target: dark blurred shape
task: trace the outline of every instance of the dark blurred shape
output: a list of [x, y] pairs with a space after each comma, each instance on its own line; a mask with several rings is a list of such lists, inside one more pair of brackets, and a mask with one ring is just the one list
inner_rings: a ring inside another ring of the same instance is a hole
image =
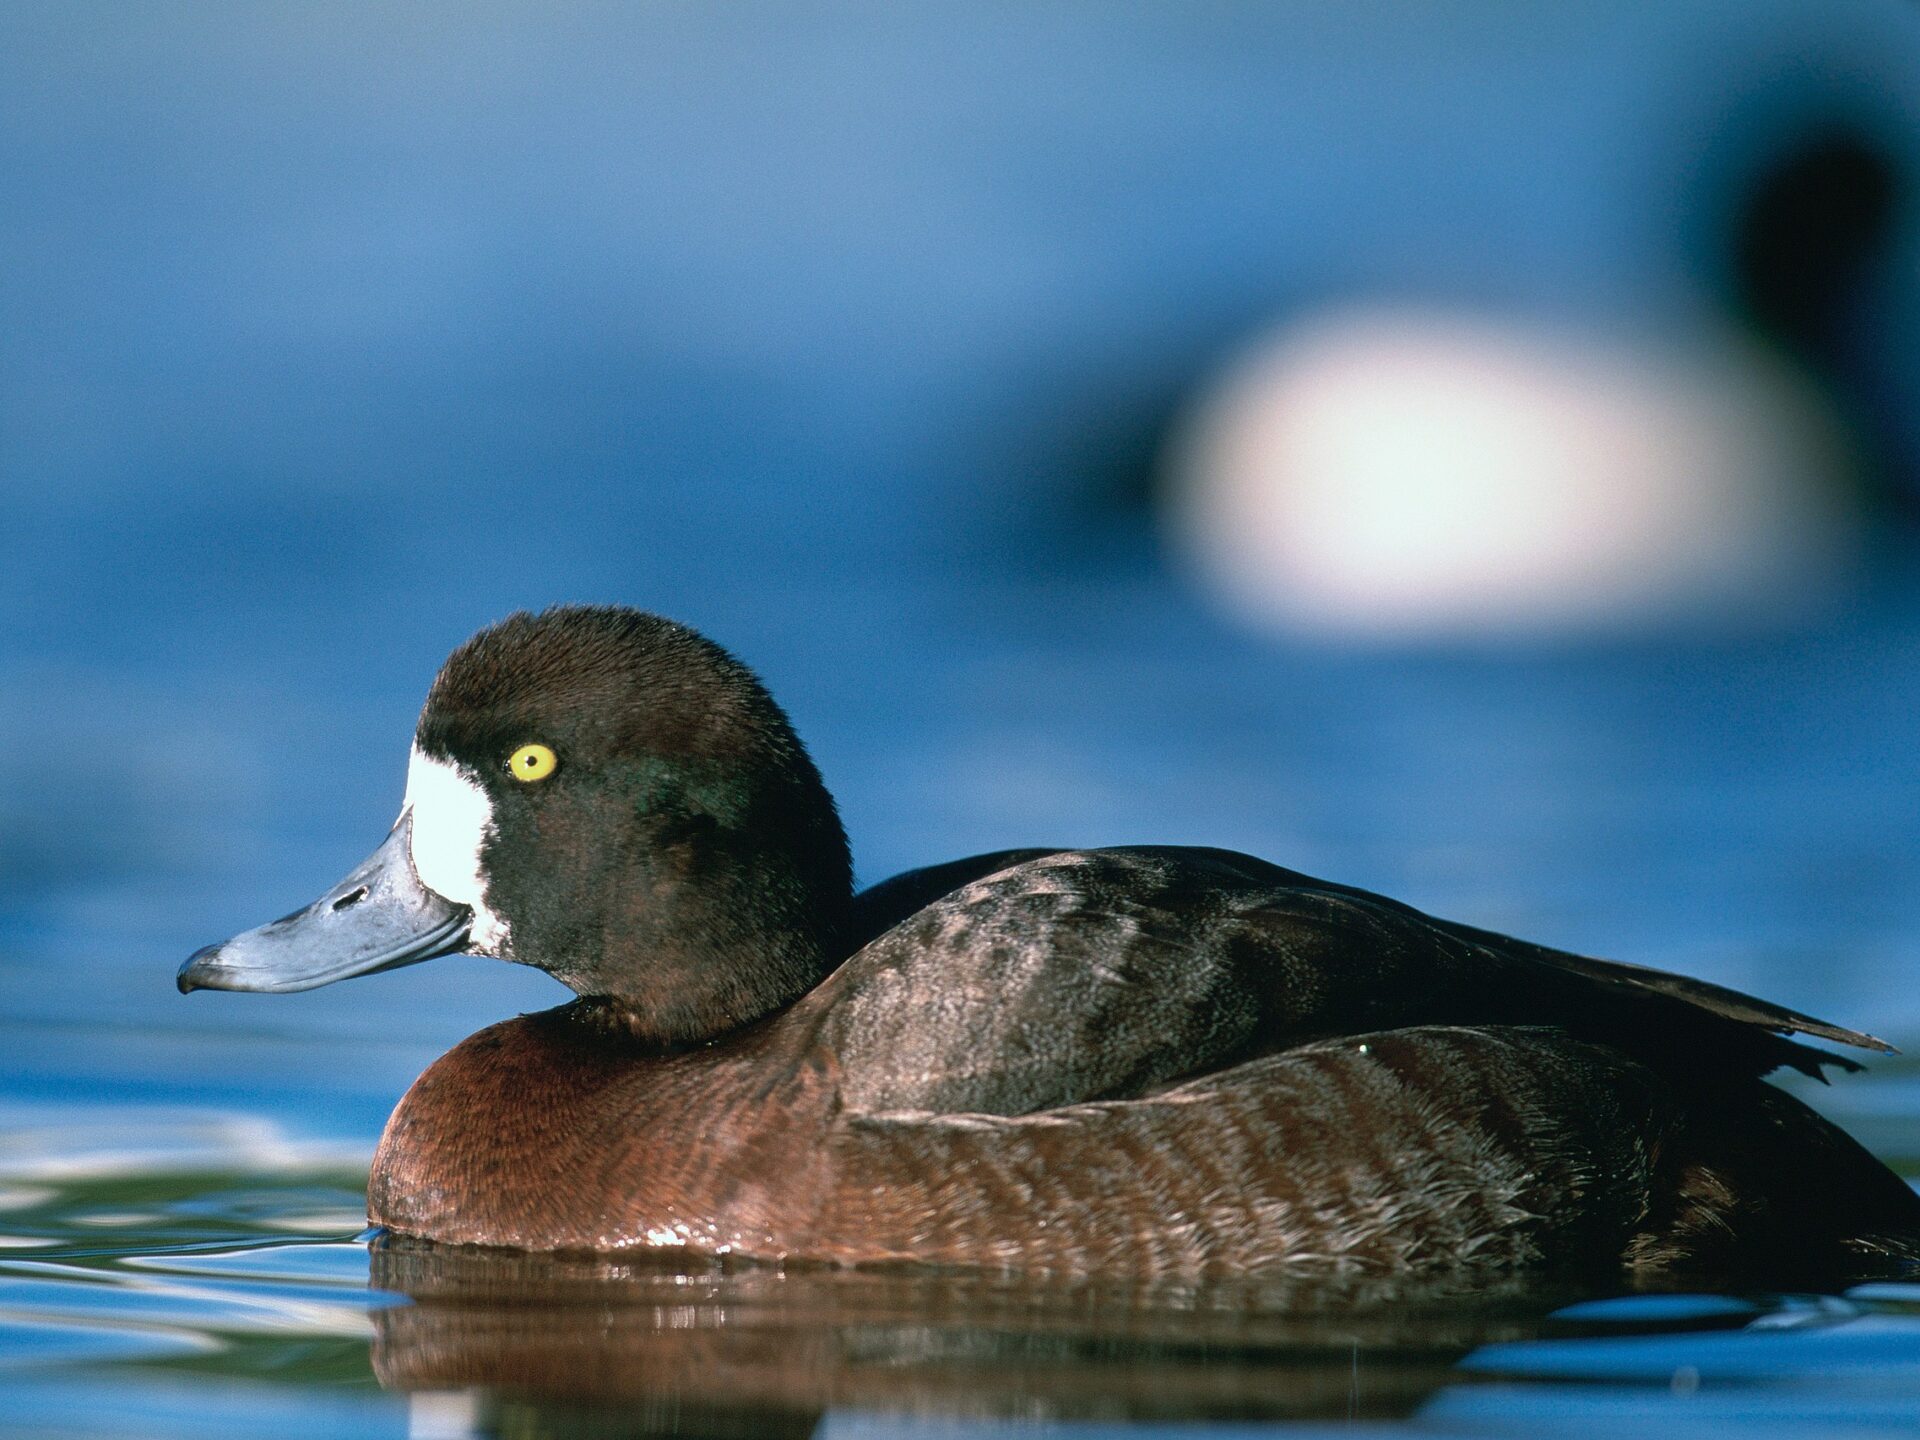
[[1893, 156], [1863, 124], [1828, 120], [1814, 126], [1785, 149], [1760, 176], [1732, 225], [1732, 274], [1736, 303], [1757, 327], [1814, 361], [1837, 360], [1849, 344], [1860, 289], [1886, 259], [1895, 216], [1907, 189]]
[[1866, 502], [1911, 521], [1920, 516], [1920, 441], [1912, 415], [1913, 370], [1904, 307], [1912, 277], [1903, 275], [1903, 220], [1911, 208], [1915, 158], [1911, 124], [1877, 106], [1869, 87], [1835, 82], [1810, 100], [1787, 89], [1762, 101], [1756, 110], [1730, 114], [1703, 157], [1692, 247], [1709, 292], [1756, 335], [1788, 356], [1816, 385], [1853, 440], [1857, 474]]

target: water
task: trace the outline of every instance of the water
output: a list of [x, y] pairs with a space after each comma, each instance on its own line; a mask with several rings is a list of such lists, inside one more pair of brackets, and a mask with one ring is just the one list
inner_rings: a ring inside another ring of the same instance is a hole
[[[1071, 1434], [1178, 1433], [1201, 1422], [1360, 1422], [1401, 1433], [1594, 1433], [1625, 1420], [1677, 1435], [1703, 1425], [1836, 1435], [1909, 1423], [1920, 1404], [1920, 1285], [1868, 1285], [1845, 1297], [1668, 1295], [1579, 1300], [1564, 1292], [1433, 1294], [1382, 1285], [1347, 1288], [1217, 1284], [1203, 1289], [1033, 1285], [1006, 1278], [704, 1270], [375, 1246], [358, 1233], [356, 1168], [297, 1153], [263, 1157], [244, 1168], [97, 1165], [81, 1176], [43, 1165], [0, 1198], [8, 1215], [0, 1288], [6, 1433], [61, 1435], [246, 1433], [410, 1435], [983, 1435], [1037, 1421], [1076, 1421]], [[220, 1136], [180, 1123], [179, 1143], [259, 1145], [262, 1136]]]
[[[378, 843], [398, 803], [409, 729], [433, 667], [469, 631], [519, 605], [617, 599], [703, 627], [765, 673], [837, 791], [863, 877], [1010, 844], [1226, 844], [1503, 931], [1701, 975], [1920, 1047], [1920, 583], [1897, 572], [1797, 631], [1484, 652], [1353, 652], [1232, 632], [1162, 566], [1142, 497], [1158, 439], [1239, 340], [1324, 298], [1471, 299], [1495, 315], [1692, 316], [1728, 262], [1714, 143], [1757, 92], [1791, 109], [1803, 82], [1860, 98], [1908, 169], [1913, 24], [1900, 5], [1695, 2], [1637, 11], [1596, 3], [1409, 16], [1407, 6], [884, 7], [725, 7], [181, 6], [104, 20], [92, 7], [11, 4], [0, 19], [0, 1041], [0, 1431], [62, 1436], [706, 1433], [947, 1436], [1057, 1418], [1074, 1433], [1307, 1433], [1323, 1423], [1398, 1434], [1876, 1433], [1920, 1413], [1920, 1315], [1910, 1289], [1835, 1297], [1112, 1291], [873, 1276], [630, 1273], [385, 1253], [361, 1233], [364, 1167], [392, 1103], [433, 1058], [482, 1024], [562, 998], [544, 976], [458, 958], [299, 996], [176, 995], [171, 975], [188, 950], [301, 905]], [[1920, 1175], [1920, 1069], [1895, 1059], [1809, 1097], [1911, 1176]], [[1856, 318], [1890, 427], [1910, 434], [1916, 267], [1891, 263]]]
[[1862, 1285], [1844, 1297], [1659, 1295], [1583, 1299], [1565, 1291], [1447, 1294], [1382, 1283], [1347, 1288], [1217, 1284], [1200, 1289], [1026, 1284], [1013, 1279], [737, 1269], [680, 1273], [666, 1267], [373, 1246], [358, 1229], [358, 1169], [297, 1151], [263, 1158], [258, 1136], [218, 1136], [188, 1121], [175, 1138], [189, 1145], [240, 1141], [231, 1170], [184, 1162], [38, 1168], [0, 1197], [8, 1219], [0, 1270], [0, 1346], [6, 1434], [180, 1434], [981, 1436], [1058, 1421], [1072, 1434], [1297, 1433], [1331, 1421], [1401, 1434], [1598, 1434], [1627, 1420], [1654, 1433], [1878, 1433], [1909, 1426], [1920, 1409], [1920, 1285]]
[[[1290, 1434], [1333, 1423], [1405, 1433], [1596, 1434], [1629, 1423], [1658, 1432], [1876, 1433], [1920, 1416], [1920, 1286], [1865, 1286], [1844, 1296], [1650, 1296], [1255, 1285], [1160, 1291], [967, 1278], [742, 1270], [706, 1273], [387, 1248], [363, 1230], [364, 1167], [391, 1102], [434, 1056], [486, 1021], [562, 998], [545, 976], [460, 957], [288, 998], [174, 994], [171, 970], [191, 946], [292, 907], [357, 859], [391, 818], [405, 733], [379, 735], [384, 694], [338, 695], [339, 714], [248, 713], [279, 814], [215, 793], [186, 814], [193, 827], [237, 827], [246, 843], [104, 860], [105, 830], [7, 921], [0, 1026], [0, 1423], [15, 1434], [978, 1434], [1048, 1420], [1076, 1435], [1179, 1434], [1202, 1422]], [[1920, 685], [1920, 588], [1894, 574], [1855, 608], [1796, 635], [1467, 654], [1351, 654], [1236, 635], [1203, 614], [1157, 567], [1123, 551], [1070, 586], [923, 589], [894, 617], [769, 664], [839, 792], [865, 876], [998, 843], [1164, 839], [1229, 843], [1502, 929], [1709, 976], [1908, 1043], [1919, 1041], [1920, 783], [1907, 743]], [[1920, 1174], [1920, 1064], [1899, 1056], [1828, 1088], [1797, 1087], [1911, 1176]], [[328, 772], [340, 735], [378, 779]]]

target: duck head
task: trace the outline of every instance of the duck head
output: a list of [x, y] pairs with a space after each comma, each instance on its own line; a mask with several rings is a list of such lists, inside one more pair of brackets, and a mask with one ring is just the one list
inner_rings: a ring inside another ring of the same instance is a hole
[[786, 717], [752, 673], [705, 637], [657, 616], [620, 608], [568, 607], [514, 615], [470, 639], [451, 655], [433, 683], [416, 729], [400, 817], [370, 858], [308, 908], [195, 953], [179, 971], [180, 990], [297, 991], [462, 950], [543, 968], [583, 997], [600, 998], [637, 1038], [667, 1045], [695, 1043], [752, 1021], [796, 999], [832, 968], [852, 889], [848, 847], [830, 796]]

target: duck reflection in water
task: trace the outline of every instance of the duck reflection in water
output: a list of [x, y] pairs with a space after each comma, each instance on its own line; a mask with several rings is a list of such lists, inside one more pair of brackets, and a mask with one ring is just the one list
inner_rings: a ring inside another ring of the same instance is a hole
[[1451, 1379], [1457, 1359], [1481, 1345], [1535, 1337], [1551, 1327], [1548, 1312], [1587, 1291], [1570, 1280], [1447, 1275], [1138, 1283], [963, 1272], [678, 1265], [662, 1257], [557, 1256], [448, 1247], [390, 1237], [373, 1247], [372, 1282], [414, 1302], [375, 1311], [374, 1369], [384, 1387], [409, 1392], [482, 1391], [492, 1427], [521, 1433], [810, 1435], [828, 1409], [985, 1419], [1237, 1419], [1406, 1415]]

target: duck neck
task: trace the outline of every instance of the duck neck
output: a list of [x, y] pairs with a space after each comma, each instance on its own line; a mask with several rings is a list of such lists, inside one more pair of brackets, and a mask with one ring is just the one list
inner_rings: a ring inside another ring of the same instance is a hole
[[779, 907], [751, 904], [751, 896], [738, 894], [739, 906], [725, 910], [726, 887], [707, 886], [694, 906], [680, 906], [678, 915], [661, 917], [663, 923], [644, 927], [635, 938], [630, 982], [605, 985], [596, 997], [632, 1038], [651, 1048], [678, 1049], [714, 1041], [788, 1007], [820, 983], [841, 958], [834, 942], [843, 927], [845, 898], [838, 908], [812, 903], [799, 915]]
[[648, 1048], [682, 1049], [719, 1039], [787, 1007], [818, 984], [842, 959], [851, 905], [851, 878], [845, 842], [836, 822], [810, 845], [783, 844], [748, 827], [724, 831], [703, 820], [672, 825], [649, 837], [625, 873], [603, 875], [592, 888], [603, 898], [592, 915], [558, 916], [540, 957], [529, 957], [594, 1005], [605, 1020]]

